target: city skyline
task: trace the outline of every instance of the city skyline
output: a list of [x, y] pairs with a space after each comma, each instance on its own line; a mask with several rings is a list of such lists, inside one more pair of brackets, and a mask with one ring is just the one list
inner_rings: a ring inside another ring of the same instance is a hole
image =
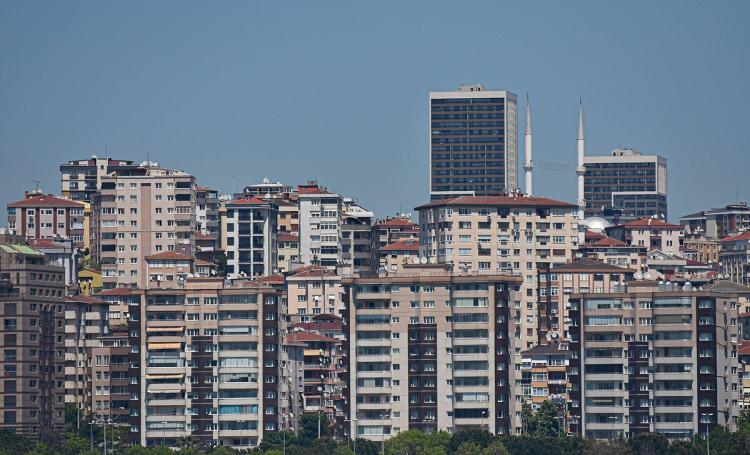
[[[195, 174], [200, 184], [230, 193], [265, 177], [294, 185], [314, 177], [323, 185], [354, 197], [380, 218], [428, 201], [429, 148], [428, 107], [429, 91], [454, 90], [461, 84], [483, 83], [489, 89], [517, 92], [524, 110], [526, 92], [532, 96], [534, 122], [535, 194], [575, 202], [575, 141], [578, 97], [583, 98], [588, 155], [607, 155], [613, 148], [626, 147], [667, 157], [670, 168], [670, 220], [703, 207], [717, 207], [749, 197], [740, 184], [748, 140], [737, 133], [750, 105], [750, 90], [740, 82], [748, 63], [738, 58], [747, 32], [740, 27], [748, 5], [738, 3], [722, 10], [696, 5], [672, 9], [666, 3], [643, 10], [614, 5], [586, 5], [587, 14], [577, 14], [584, 4], [548, 5], [544, 8], [484, 5], [486, 13], [475, 17], [471, 9], [454, 11], [444, 4], [424, 9], [421, 4], [365, 10], [339, 5], [336, 14], [303, 5], [291, 12], [268, 4], [261, 8], [241, 4], [233, 14], [195, 7], [183, 12], [164, 4], [95, 9], [63, 5], [2, 7], [0, 51], [9, 65], [0, 77], [0, 146], [8, 163], [0, 173], [1, 206], [18, 199], [39, 180], [45, 193], [59, 193], [58, 165], [64, 161], [98, 155], [138, 161], [148, 159]], [[611, 22], [641, 21], [639, 34], [611, 32]], [[450, 18], [448, 29], [438, 30], [430, 25]], [[697, 86], [709, 91], [710, 96], [691, 97]], [[279, 59], [280, 55], [297, 55], [299, 60]]]

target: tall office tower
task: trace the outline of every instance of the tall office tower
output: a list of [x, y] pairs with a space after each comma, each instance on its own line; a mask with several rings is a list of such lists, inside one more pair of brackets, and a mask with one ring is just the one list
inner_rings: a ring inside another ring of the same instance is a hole
[[416, 208], [419, 213], [421, 254], [432, 263], [452, 264], [454, 271], [510, 273], [524, 277], [519, 298], [514, 304], [515, 333], [517, 354], [544, 340], [538, 331], [538, 300], [536, 280], [539, 271], [571, 261], [578, 244], [577, 207], [573, 204], [540, 197], [528, 197], [514, 194], [510, 196], [479, 197], [465, 196], [432, 202]]
[[276, 272], [278, 256], [277, 243], [277, 216], [278, 208], [272, 200], [265, 201], [254, 197], [227, 201], [224, 205], [226, 211], [221, 235], [223, 243], [222, 247], [225, 251], [227, 256], [227, 273], [233, 277], [246, 276], [250, 277], [269, 275]]
[[149, 272], [144, 257], [164, 252], [176, 252], [192, 255], [195, 247], [195, 207], [196, 197], [194, 177], [181, 171], [152, 167], [141, 167], [119, 171], [102, 177], [101, 197], [95, 209], [99, 216], [94, 229], [99, 232], [98, 248], [102, 271], [104, 288], [123, 287], [147, 287]]
[[3, 321], [3, 335], [0, 339], [0, 371], [4, 377], [0, 384], [0, 406], [2, 410], [0, 417], [0, 429], [48, 442], [57, 441], [64, 427], [65, 388], [64, 337], [64, 268], [49, 265], [44, 255], [22, 243], [18, 236], [0, 235], [0, 317]]
[[467, 195], [485, 196], [508, 193], [518, 189], [518, 140], [517, 95], [507, 91], [487, 91], [481, 84], [471, 85], [461, 85], [457, 91], [447, 92], [430, 92], [430, 148], [429, 157], [430, 177], [429, 188], [431, 200]]
[[84, 245], [84, 238], [87, 233], [84, 232], [84, 204], [50, 195], [26, 192], [23, 200], [13, 202], [7, 205], [8, 217], [8, 226], [10, 230], [27, 239], [64, 239], [71, 240], [81, 249]]
[[571, 355], [569, 377], [573, 386], [570, 409], [574, 417], [571, 429], [589, 438], [608, 439], [651, 433], [661, 434], [671, 439], [684, 439], [710, 431], [720, 425], [735, 430], [741, 389], [738, 373], [741, 369], [737, 352], [739, 339], [738, 308], [739, 296], [733, 293], [694, 289], [688, 284], [681, 288], [671, 283], [630, 282], [625, 290], [595, 294], [575, 294], [570, 296], [571, 340], [570, 347]]
[[644, 155], [632, 149], [616, 149], [608, 156], [584, 156], [584, 181], [585, 217], [602, 217], [616, 224], [644, 217], [657, 216], [667, 219], [667, 159], [656, 155]]
[[511, 434], [515, 400], [513, 387], [514, 343], [510, 306], [515, 297], [514, 287], [520, 284], [520, 278], [505, 274], [467, 275], [452, 273], [447, 265], [416, 264], [406, 266], [405, 274], [343, 278], [345, 313], [344, 362], [348, 367], [344, 376], [347, 413], [350, 417], [349, 435], [377, 441], [407, 430], [450, 431], [480, 427], [497, 434]]
[[[287, 354], [283, 348], [283, 335], [286, 331], [285, 312], [280, 292], [270, 287], [239, 282], [225, 283], [223, 278], [187, 278], [181, 286], [169, 289], [118, 289], [113, 291], [128, 291], [129, 317], [128, 326], [130, 346], [141, 346], [130, 352], [129, 377], [139, 382], [130, 384], [129, 442], [139, 445], [176, 447], [181, 438], [191, 436], [201, 441], [245, 449], [257, 446], [263, 435], [289, 427], [289, 382], [282, 379], [289, 376]], [[119, 297], [104, 291], [102, 298], [119, 302]]]
[[307, 184], [299, 186], [299, 213], [300, 261], [306, 265], [319, 265], [334, 268], [342, 263], [342, 252], [340, 246], [342, 236], [343, 212], [343, 197], [318, 186], [314, 181]]
[[93, 203], [95, 194], [101, 189], [101, 182], [103, 177], [110, 173], [122, 170], [137, 168], [139, 164], [134, 164], [133, 161], [125, 160], [119, 160], [105, 157], [101, 158], [94, 155], [91, 159], [81, 160], [73, 160], [60, 165], [61, 181], [61, 191], [63, 196], [76, 201], [82, 201]]

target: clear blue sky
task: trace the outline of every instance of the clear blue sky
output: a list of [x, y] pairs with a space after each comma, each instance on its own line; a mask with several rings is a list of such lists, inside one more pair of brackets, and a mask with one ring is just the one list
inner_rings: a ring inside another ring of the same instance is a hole
[[484, 83], [487, 88], [508, 90], [532, 96], [535, 160], [565, 164], [564, 169], [539, 168], [535, 178], [535, 193], [574, 202], [577, 100], [584, 98], [587, 154], [605, 154], [618, 144], [668, 157], [670, 219], [690, 211], [750, 198], [747, 177], [750, 161], [750, 50], [750, 2], [635, 1], [605, 2], [428, 2], [406, 1], [366, 2], [171, 2], [30, 2], [18, 0], [0, 2], [0, 205], [17, 199], [39, 179], [45, 192], [59, 192], [59, 162], [96, 155], [138, 160], [151, 159], [195, 174], [201, 183], [228, 192], [265, 177], [295, 184], [312, 177], [340, 193], [354, 196], [380, 217], [427, 201], [427, 99], [429, 90], [452, 90], [460, 83]]

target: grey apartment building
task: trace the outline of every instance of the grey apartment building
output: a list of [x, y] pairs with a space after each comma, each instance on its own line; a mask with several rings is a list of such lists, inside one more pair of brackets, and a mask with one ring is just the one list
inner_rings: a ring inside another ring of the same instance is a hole
[[518, 188], [518, 152], [517, 95], [507, 91], [487, 91], [481, 84], [471, 85], [461, 85], [457, 91], [443, 92], [430, 92], [430, 145], [429, 160], [430, 174], [429, 190], [431, 200], [466, 195], [486, 196], [506, 193]]
[[569, 297], [571, 328], [569, 379], [572, 385], [570, 410], [573, 416], [572, 430], [590, 438], [603, 439], [634, 436], [645, 433], [657, 433], [671, 439], [683, 439], [712, 430], [717, 426], [725, 426], [734, 431], [739, 410], [740, 388], [738, 374], [740, 367], [737, 354], [739, 297], [733, 294], [677, 286], [670, 283], [633, 282], [616, 289], [597, 294], [574, 294]]
[[584, 181], [585, 217], [602, 217], [616, 224], [640, 218], [654, 216], [667, 217], [667, 160], [659, 155], [644, 155], [632, 149], [616, 149], [606, 156], [584, 156]]

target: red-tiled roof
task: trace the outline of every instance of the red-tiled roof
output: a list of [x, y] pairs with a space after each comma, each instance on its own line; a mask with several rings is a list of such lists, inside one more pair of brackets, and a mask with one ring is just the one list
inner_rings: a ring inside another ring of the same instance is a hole
[[419, 251], [419, 244], [418, 240], [402, 240], [395, 242], [391, 243], [381, 248], [380, 247], [380, 251]]
[[739, 355], [750, 355], [750, 341], [748, 340], [743, 340], [740, 342], [739, 351]]
[[285, 232], [278, 232], [277, 235], [277, 241], [286, 242], [294, 242], [299, 241], [299, 236], [297, 235]]
[[335, 343], [339, 341], [336, 339], [320, 335], [315, 333], [309, 332], [293, 332], [287, 336], [287, 340], [291, 342], [324, 342]]
[[66, 296], [65, 299], [66, 302], [72, 302], [88, 304], [107, 304], [107, 302], [95, 297], [83, 295], [77, 295], [73, 296]]
[[195, 266], [200, 266], [204, 267], [207, 266], [212, 267], [216, 267], [216, 264], [212, 262], [199, 259], [195, 259], [194, 262]]
[[225, 203], [225, 205], [260, 205], [267, 204], [267, 202], [261, 199], [254, 197], [247, 197], [245, 198], [232, 200]]
[[283, 285], [284, 283], [284, 277], [281, 275], [268, 275], [270, 276], [265, 276], [259, 277], [255, 280], [261, 283], [275, 285]]
[[592, 241], [601, 239], [607, 237], [607, 236], [601, 233], [593, 231], [587, 229], [585, 232], [585, 240], [588, 241]]
[[647, 218], [649, 217], [631, 221], [618, 226], [613, 226], [612, 228], [618, 227], [635, 228], [660, 229], [681, 230], [682, 226], [672, 224], [656, 218]]
[[708, 264], [698, 261], [690, 259], [686, 259], [686, 266], [699, 267], [708, 267]]
[[312, 265], [311, 266], [307, 266], [294, 270], [291, 277], [320, 277], [321, 275], [325, 277], [332, 276], [336, 276], [335, 272], [334, 272], [324, 267]]
[[28, 243], [33, 247], [39, 249], [65, 248], [67, 245], [60, 243], [54, 241], [49, 239], [33, 239]]
[[374, 226], [379, 227], [399, 227], [414, 228], [418, 228], [418, 225], [407, 219], [399, 218], [393, 218], [385, 220], [379, 222]]
[[313, 322], [297, 323], [292, 325], [293, 328], [300, 328], [309, 331], [319, 330], [324, 331], [341, 331], [343, 327], [342, 321], [322, 321], [320, 322]]
[[593, 242], [592, 246], [605, 247], [620, 247], [629, 246], [625, 242], [609, 237], [605, 236], [605, 237], [597, 241]]
[[63, 208], [67, 207], [74, 208], [83, 208], [84, 204], [66, 199], [61, 198], [51, 195], [38, 195], [36, 196], [31, 196], [25, 199], [8, 204], [7, 208]]
[[194, 260], [191, 256], [181, 253], [170, 251], [166, 251], [168, 252], [163, 252], [148, 256], [145, 257], [146, 260]]
[[748, 231], [735, 235], [731, 235], [720, 239], [720, 242], [728, 242], [742, 240], [750, 240], [750, 231]]
[[195, 235], [196, 240], [214, 240], [216, 239], [216, 235], [212, 234], [205, 234], [201, 232], [196, 232]]
[[574, 204], [548, 198], [517, 195], [507, 195], [505, 196], [462, 196], [450, 199], [438, 200], [416, 207], [415, 210], [419, 210], [429, 208], [447, 206], [489, 206], [512, 207], [554, 207], [573, 208], [578, 207]]

